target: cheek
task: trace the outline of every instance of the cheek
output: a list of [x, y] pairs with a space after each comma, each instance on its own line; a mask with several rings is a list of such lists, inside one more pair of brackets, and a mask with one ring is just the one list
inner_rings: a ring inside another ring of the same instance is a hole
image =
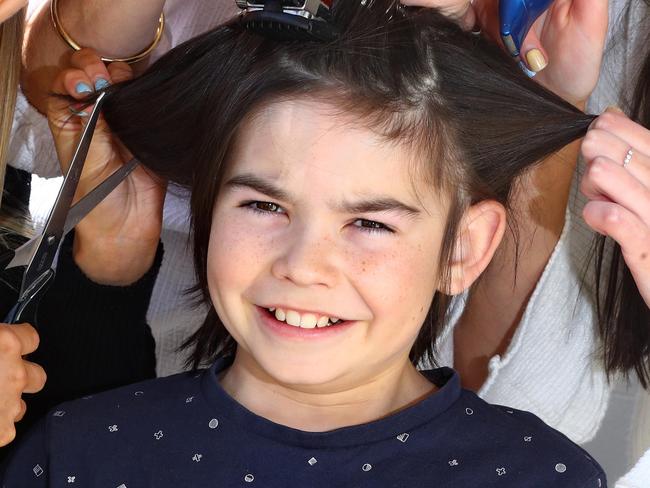
[[377, 319], [385, 318], [393, 323], [410, 324], [419, 328], [428, 310], [436, 288], [438, 268], [438, 249], [431, 245], [425, 246], [406, 243], [393, 247], [389, 250], [368, 252], [354, 256], [349, 261], [350, 267], [354, 269], [352, 276], [356, 276], [356, 289], [365, 290], [364, 299]]
[[244, 219], [238, 218], [236, 214], [219, 212], [218, 207], [214, 212], [208, 252], [208, 281], [213, 300], [215, 295], [227, 290], [235, 290], [240, 292], [248, 286], [252, 277], [256, 275], [264, 265], [262, 251], [270, 245], [268, 235], [254, 230]]

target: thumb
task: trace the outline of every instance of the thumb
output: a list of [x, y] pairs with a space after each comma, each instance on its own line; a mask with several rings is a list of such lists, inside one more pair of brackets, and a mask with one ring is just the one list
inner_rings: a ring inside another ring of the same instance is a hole
[[527, 35], [522, 43], [520, 50], [520, 55], [521, 59], [531, 71], [537, 73], [543, 70], [548, 64], [548, 55], [541, 43], [537, 31], [536, 27], [540, 25], [543, 21], [543, 15], [536, 22]]
[[[85, 101], [93, 92], [91, 80], [84, 71], [77, 69], [67, 69], [58, 74], [53, 84], [52, 93], [48, 100], [47, 117], [63, 172], [66, 171], [71, 159], [78, 144], [80, 135], [87, 123], [88, 115], [92, 109], [92, 105], [88, 105]], [[101, 116], [95, 130], [95, 136], [101, 134], [107, 130], [106, 125]]]

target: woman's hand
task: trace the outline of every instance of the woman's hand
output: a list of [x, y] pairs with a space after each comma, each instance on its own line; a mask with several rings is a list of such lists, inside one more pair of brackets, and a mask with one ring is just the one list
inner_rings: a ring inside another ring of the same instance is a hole
[[[582, 109], [587, 99], [595, 87], [598, 79], [608, 24], [608, 0], [555, 0], [547, 12], [539, 18], [524, 41], [521, 48], [522, 58], [534, 72], [538, 72], [536, 79], [544, 86]], [[402, 0], [403, 5], [437, 8], [444, 14], [459, 21], [462, 26], [469, 30], [476, 24], [484, 34], [500, 44], [498, 5], [498, 0], [475, 0], [471, 3], [466, 0]]]
[[[608, 25], [608, 0], [555, 0], [547, 12], [538, 19], [521, 46], [521, 57], [533, 71], [538, 72], [536, 79], [544, 86], [578, 107], [583, 108], [587, 99], [595, 87], [598, 80]], [[475, 0], [473, 4], [481, 29], [500, 43], [498, 12], [498, 0]]]
[[25, 402], [21, 399], [22, 393], [35, 393], [41, 390], [45, 384], [46, 376], [44, 370], [39, 366], [23, 359], [23, 356], [36, 350], [40, 339], [34, 328], [27, 324], [12, 325], [0, 324], [0, 446], [6, 445], [14, 439], [16, 433], [14, 424], [22, 419], [26, 410]]
[[588, 225], [601, 234], [611, 237], [621, 246], [622, 254], [634, 278], [641, 295], [650, 307], [650, 131], [633, 122], [619, 110], [610, 108], [594, 122], [582, 144], [582, 153], [588, 165], [581, 184], [581, 191], [589, 200], [583, 211], [583, 215]]
[[[165, 186], [142, 167], [138, 168], [77, 225], [73, 250], [75, 261], [88, 277], [98, 283], [113, 285], [127, 285], [139, 279], [152, 265], [160, 238]], [[132, 74], [130, 67], [123, 63], [114, 63], [106, 67], [93, 50], [83, 49], [72, 56], [71, 61], [73, 68], [62, 71], [57, 77], [53, 89], [55, 93], [69, 95], [80, 100], [85, 98], [95, 89], [101, 89], [105, 83], [116, 83], [131, 78]], [[78, 187], [75, 199], [81, 198], [133, 157], [113, 136], [102, 117], [98, 122]], [[68, 101], [57, 97], [51, 97], [48, 109], [48, 118], [63, 171], [67, 169], [87, 117], [74, 115]]]
[[475, 13], [470, 0], [400, 0], [403, 5], [416, 7], [437, 8], [443, 14], [457, 21], [461, 26], [467, 30], [473, 28], [476, 22]]

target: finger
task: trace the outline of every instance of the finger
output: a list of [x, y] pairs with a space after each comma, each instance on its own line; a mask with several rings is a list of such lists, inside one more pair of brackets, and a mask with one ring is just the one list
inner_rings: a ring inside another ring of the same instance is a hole
[[601, 129], [614, 134], [621, 139], [625, 141], [628, 145], [645, 154], [650, 156], [650, 131], [644, 127], [628, 118], [621, 110], [615, 107], [610, 107], [592, 123], [592, 128]]
[[598, 196], [602, 195], [633, 213], [646, 225], [650, 225], [650, 189], [646, 188], [643, 184], [618, 163], [600, 155], [589, 164], [581, 183], [581, 191], [589, 199], [599, 200]]
[[650, 303], [650, 227], [642, 222], [638, 217], [621, 206], [614, 203], [602, 202], [588, 202], [583, 211], [583, 216], [587, 224], [596, 231], [613, 239], [620, 245], [626, 263], [631, 272], [639, 290], [645, 301]]
[[72, 54], [70, 60], [72, 67], [83, 70], [91, 81], [93, 89], [97, 91], [101, 90], [107, 87], [111, 82], [109, 71], [99, 55], [94, 50], [87, 48], [85, 48]]
[[47, 378], [44, 369], [40, 366], [32, 362], [28, 361], [23, 361], [23, 366], [25, 367], [27, 378], [25, 386], [23, 390], [24, 393], [35, 393], [39, 391], [44, 387]]
[[27, 408], [25, 401], [21, 399], [20, 402], [20, 409], [18, 413], [14, 418], [14, 422], [19, 422], [24, 416], [26, 412]]
[[[650, 157], [635, 146], [627, 142], [614, 133], [594, 126], [593, 128], [589, 130], [582, 143], [581, 151], [585, 160], [589, 162], [599, 157], [604, 157], [615, 162], [620, 166], [623, 166], [630, 149], [632, 149], [631, 159], [624, 169], [637, 179], [645, 187], [650, 188]], [[607, 121], [603, 121], [597, 127], [601, 126]]]
[[39, 343], [39, 337], [35, 329], [30, 324], [20, 324], [12, 325], [0, 324], [0, 354], [6, 354], [12, 356], [22, 356], [35, 351]]
[[520, 49], [521, 55], [521, 59], [525, 62], [529, 69], [537, 73], [543, 70], [548, 64], [548, 55], [543, 46], [537, 33], [536, 27], [540, 25], [542, 21], [542, 17], [536, 21], [536, 22], [525, 38]]
[[10, 443], [15, 439], [16, 433], [15, 427], [13, 422], [10, 422], [5, 425], [1, 425], [5, 423], [4, 421], [0, 421], [0, 447], [8, 445]]
[[133, 71], [130, 65], [126, 63], [122, 62], [112, 62], [107, 68], [111, 79], [113, 83], [119, 83], [133, 78]]
[[402, 0], [401, 3], [406, 6], [422, 7], [429, 8], [437, 8], [442, 14], [457, 20], [462, 18], [464, 16], [471, 6], [471, 2], [468, 0]]

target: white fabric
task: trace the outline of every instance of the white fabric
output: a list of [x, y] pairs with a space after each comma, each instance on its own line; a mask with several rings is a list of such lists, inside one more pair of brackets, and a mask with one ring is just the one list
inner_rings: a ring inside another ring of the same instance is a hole
[[[602, 370], [594, 355], [596, 349], [593, 328], [593, 307], [580, 287], [586, 253], [591, 243], [592, 232], [584, 225], [580, 214], [584, 202], [579, 192], [573, 191], [562, 236], [533, 294], [509, 349], [505, 354], [490, 361], [488, 379], [479, 393], [487, 401], [532, 411], [577, 442], [585, 442], [594, 436], [603, 418], [610, 393]], [[188, 214], [186, 199], [170, 193], [165, 202], [163, 239], [165, 256], [148, 315], [157, 346], [158, 374], [162, 376], [182, 370], [184, 357], [176, 351], [182, 341], [201, 323], [204, 313], [189, 306], [182, 292], [194, 282], [191, 257], [187, 246]], [[59, 174], [55, 154], [45, 119], [32, 109], [21, 94], [19, 98], [12, 152], [12, 165], [48, 177]], [[168, 21], [164, 39], [155, 55], [210, 28], [234, 13], [234, 1], [221, 0], [219, 5], [213, 0], [168, 0], [165, 8]], [[618, 87], [623, 86], [622, 79], [633, 79], [628, 61], [632, 59], [633, 39], [630, 34], [617, 46], [610, 40], [605, 68], [598, 87], [589, 103], [589, 110], [596, 113], [618, 101]], [[634, 470], [616, 485], [620, 488], [650, 487], [650, 455], [646, 454]], [[453, 364], [453, 332], [450, 326], [440, 338], [441, 364]], [[632, 21], [642, 18], [638, 9], [633, 9], [631, 16], [621, 20], [633, 33], [637, 28]], [[611, 19], [617, 19], [626, 0], [611, 0]], [[574, 191], [584, 168], [581, 162], [574, 183]], [[462, 298], [456, 304], [455, 314], [462, 312]], [[645, 411], [636, 418], [647, 416], [649, 401], [644, 404]]]

